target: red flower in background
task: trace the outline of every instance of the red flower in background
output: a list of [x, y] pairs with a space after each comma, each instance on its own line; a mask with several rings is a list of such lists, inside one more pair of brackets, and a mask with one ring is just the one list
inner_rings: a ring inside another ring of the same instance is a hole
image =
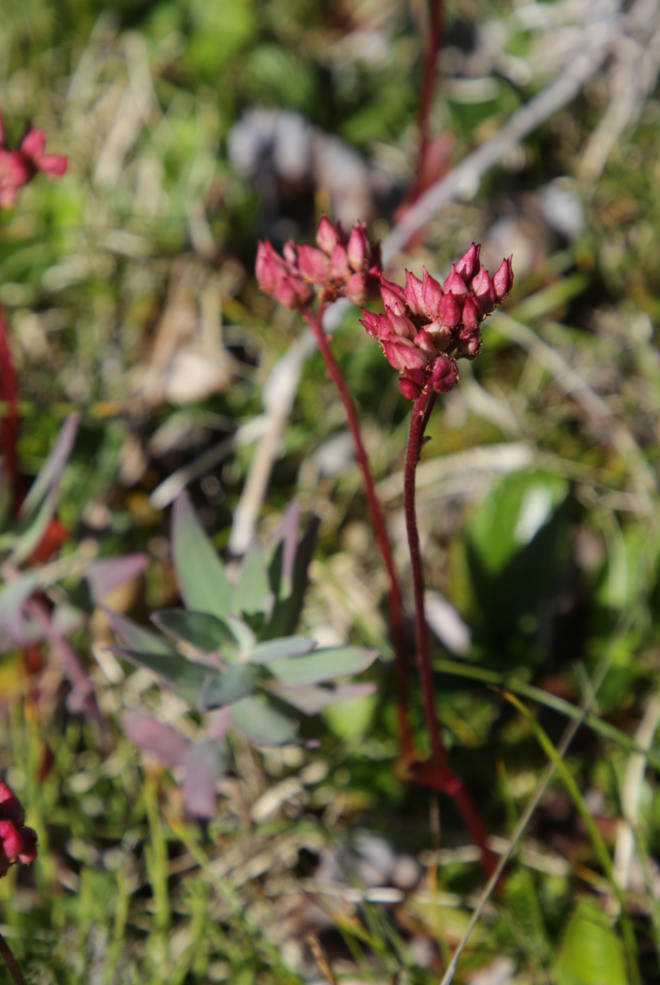
[[18, 149], [10, 150], [5, 146], [5, 134], [3, 121], [0, 115], [0, 208], [10, 208], [15, 204], [19, 190], [41, 172], [60, 177], [66, 170], [68, 161], [65, 156], [45, 153], [45, 133], [30, 127]]
[[37, 855], [37, 836], [35, 831], [31, 828], [24, 826], [24, 812], [21, 803], [4, 782], [0, 780], [0, 876], [5, 875], [12, 864], [29, 864], [34, 861]]

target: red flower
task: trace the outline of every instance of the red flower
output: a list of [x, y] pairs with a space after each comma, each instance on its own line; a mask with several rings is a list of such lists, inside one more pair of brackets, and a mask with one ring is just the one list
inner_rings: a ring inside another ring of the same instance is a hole
[[14, 150], [7, 149], [4, 144], [5, 134], [3, 121], [0, 115], [0, 208], [11, 208], [15, 203], [20, 189], [35, 177], [39, 171], [56, 176], [61, 176], [66, 170], [68, 162], [65, 156], [53, 154], [45, 154], [45, 133], [30, 127], [19, 148]]
[[0, 780], [0, 876], [5, 875], [12, 864], [29, 864], [34, 861], [37, 855], [37, 836], [35, 830], [24, 826], [24, 812], [21, 803], [4, 782]]

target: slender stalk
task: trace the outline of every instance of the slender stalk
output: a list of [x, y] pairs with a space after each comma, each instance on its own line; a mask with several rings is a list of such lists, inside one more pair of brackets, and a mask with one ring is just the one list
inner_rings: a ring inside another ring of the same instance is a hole
[[448, 795], [454, 800], [469, 831], [482, 853], [482, 863], [488, 875], [494, 870], [495, 860], [485, 841], [485, 832], [478, 814], [460, 778], [454, 774], [441, 741], [441, 735], [435, 707], [435, 695], [424, 606], [424, 580], [419, 537], [416, 519], [415, 500], [415, 478], [425, 426], [428, 420], [427, 401], [432, 407], [434, 400], [429, 401], [429, 393], [423, 392], [413, 405], [404, 470], [404, 507], [411, 562], [415, 610], [415, 624], [418, 667], [422, 689], [425, 718], [430, 740], [434, 764], [420, 764], [415, 772], [423, 782]]
[[15, 514], [20, 504], [21, 494], [16, 445], [17, 445], [18, 427], [17, 382], [8, 340], [8, 334], [3, 312], [0, 306], [0, 398], [6, 405], [0, 417], [0, 436], [4, 458], [4, 464], [12, 492], [13, 510]]
[[407, 663], [404, 630], [404, 611], [402, 597], [382, 509], [375, 490], [375, 486], [367, 454], [362, 439], [358, 418], [353, 401], [340, 369], [332, 353], [322, 322], [325, 305], [319, 304], [314, 317], [308, 307], [301, 310], [315, 338], [326, 365], [328, 375], [336, 387], [344, 406], [355, 447], [357, 460], [362, 473], [366, 496], [375, 536], [390, 582], [389, 599], [390, 605], [389, 614], [395, 657], [395, 678], [397, 697], [397, 712], [399, 735], [404, 758], [409, 764], [415, 758], [411, 732], [407, 716]]
[[418, 121], [419, 141], [415, 183], [409, 197], [413, 203], [422, 191], [421, 185], [423, 181], [425, 161], [429, 143], [429, 124], [435, 80], [438, 53], [442, 43], [443, 11], [443, 0], [431, 0], [430, 8], [429, 29], [424, 57], [424, 61], [418, 111]]
[[7, 967], [15, 985], [26, 985], [25, 979], [17, 962], [4, 937], [0, 933], [0, 953]]

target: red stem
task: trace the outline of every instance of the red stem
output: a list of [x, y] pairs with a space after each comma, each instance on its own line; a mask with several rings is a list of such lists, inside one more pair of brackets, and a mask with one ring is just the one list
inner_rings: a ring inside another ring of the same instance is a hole
[[419, 146], [415, 183], [410, 196], [412, 202], [419, 194], [422, 181], [426, 154], [429, 143], [429, 125], [436, 73], [437, 55], [442, 43], [443, 13], [443, 0], [431, 0], [430, 18], [428, 40], [424, 56], [424, 62], [418, 114]]
[[363, 477], [364, 485], [375, 536], [390, 582], [389, 600], [390, 604], [389, 612], [393, 644], [395, 652], [395, 674], [398, 726], [402, 752], [407, 763], [411, 763], [414, 758], [414, 750], [407, 715], [407, 663], [404, 630], [404, 613], [402, 597], [383, 514], [376, 492], [367, 454], [362, 439], [357, 414], [350, 394], [340, 369], [331, 351], [326, 334], [322, 326], [322, 318], [325, 305], [319, 304], [315, 318], [307, 307], [301, 310], [315, 338], [326, 365], [328, 374], [338, 391], [346, 412], [348, 423], [355, 445], [356, 455]]
[[0, 400], [7, 404], [0, 417], [0, 437], [4, 458], [4, 464], [11, 488], [14, 514], [20, 505], [21, 494], [16, 445], [18, 432], [17, 382], [8, 341], [8, 333], [2, 309], [0, 306]]
[[17, 962], [4, 937], [0, 933], [0, 953], [6, 964], [15, 985], [26, 985], [25, 979]]
[[[424, 580], [415, 506], [415, 478], [425, 426], [428, 420], [427, 405], [429, 394], [424, 391], [413, 405], [404, 470], [404, 507], [411, 562], [415, 609], [415, 624], [418, 668], [421, 682], [425, 717], [435, 764], [420, 764], [416, 771], [418, 778], [428, 785], [449, 795], [455, 802], [469, 831], [482, 853], [482, 864], [489, 875], [494, 870], [495, 858], [486, 846], [484, 829], [478, 814], [460, 778], [454, 774], [441, 740], [441, 735], [435, 707], [435, 694], [424, 605]], [[436, 398], [434, 394], [430, 403], [431, 409]]]

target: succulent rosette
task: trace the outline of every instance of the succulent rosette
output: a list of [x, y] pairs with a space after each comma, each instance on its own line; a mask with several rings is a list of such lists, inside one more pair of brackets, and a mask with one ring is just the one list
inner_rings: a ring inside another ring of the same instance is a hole
[[501, 303], [510, 291], [513, 283], [512, 258], [504, 259], [492, 279], [479, 260], [480, 246], [473, 243], [463, 256], [455, 263], [443, 284], [429, 275], [424, 267], [422, 281], [407, 270], [405, 289], [380, 277], [380, 290], [385, 312], [377, 315], [362, 308], [362, 323], [370, 335], [377, 339], [387, 360], [401, 375], [399, 383], [402, 396], [414, 400], [429, 387], [439, 394], [450, 391], [459, 378], [457, 358], [474, 359], [481, 347], [480, 325], [496, 304]]
[[29, 864], [34, 861], [37, 855], [37, 836], [34, 830], [24, 825], [24, 810], [19, 800], [4, 782], [0, 780], [0, 876], [4, 876], [13, 864]]

